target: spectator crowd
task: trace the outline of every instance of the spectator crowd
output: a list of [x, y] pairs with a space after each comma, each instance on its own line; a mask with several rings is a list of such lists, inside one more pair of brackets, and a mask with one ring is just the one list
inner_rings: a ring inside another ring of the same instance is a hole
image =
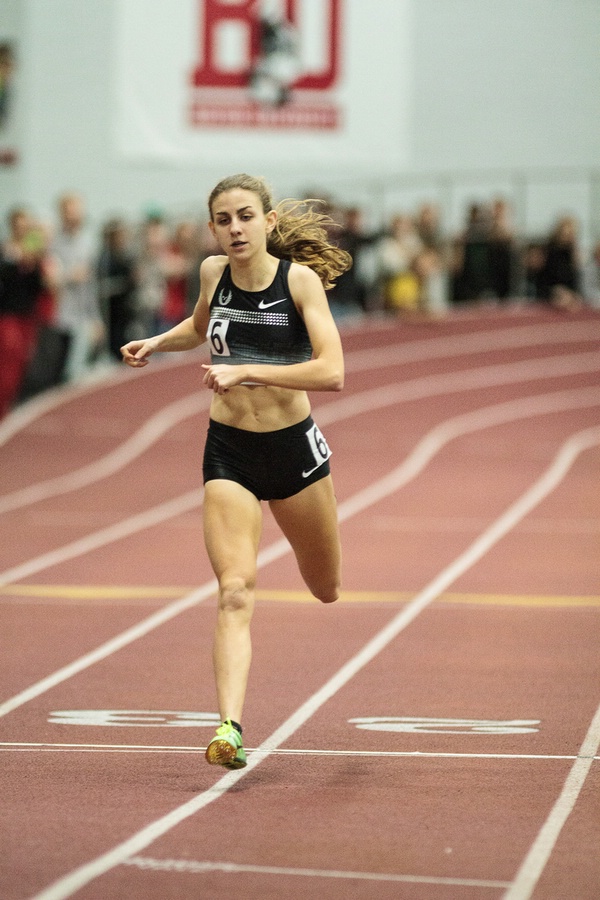
[[[156, 210], [134, 226], [117, 217], [104, 223], [97, 236], [88, 228], [83, 197], [70, 192], [58, 199], [56, 227], [39, 222], [27, 208], [13, 208], [6, 217], [6, 235], [0, 246], [0, 419], [19, 403], [46, 388], [77, 379], [97, 363], [120, 359], [120, 348], [126, 341], [168, 328], [190, 313], [198, 296], [200, 261], [218, 250], [208, 226], [192, 218], [173, 221]], [[353, 268], [342, 275], [328, 296], [335, 318], [380, 313], [408, 318], [439, 317], [460, 306], [481, 303], [529, 302], [547, 304], [566, 311], [586, 305], [600, 308], [600, 241], [584, 259], [581, 253], [577, 219], [561, 216], [546, 235], [528, 240], [514, 231], [507, 202], [500, 197], [489, 204], [473, 203], [466, 211], [464, 226], [457, 234], [446, 234], [437, 206], [426, 202], [413, 214], [397, 212], [379, 229], [365, 227], [363, 210], [324, 201], [321, 205], [338, 225], [331, 235], [353, 257]]]

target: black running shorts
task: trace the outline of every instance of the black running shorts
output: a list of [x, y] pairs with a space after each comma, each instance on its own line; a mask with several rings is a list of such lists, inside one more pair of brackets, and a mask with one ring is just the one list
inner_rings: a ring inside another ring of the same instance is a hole
[[240, 429], [210, 420], [204, 454], [203, 469], [204, 483], [216, 479], [225, 479], [239, 483], [250, 491], [260, 500], [284, 499], [297, 493], [307, 486], [328, 475], [330, 471], [328, 460], [331, 452], [320, 430], [310, 416], [301, 423], [271, 432], [254, 432]]

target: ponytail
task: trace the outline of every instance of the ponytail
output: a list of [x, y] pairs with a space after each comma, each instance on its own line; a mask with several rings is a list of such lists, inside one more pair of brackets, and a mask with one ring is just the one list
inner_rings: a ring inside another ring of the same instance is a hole
[[276, 208], [278, 217], [275, 228], [268, 237], [267, 248], [274, 256], [290, 260], [313, 269], [319, 277], [325, 289], [332, 288], [337, 277], [351, 267], [352, 259], [349, 253], [332, 243], [330, 239], [330, 231], [338, 226], [330, 216], [316, 211], [312, 206], [316, 201], [301, 201], [288, 199], [279, 203]]

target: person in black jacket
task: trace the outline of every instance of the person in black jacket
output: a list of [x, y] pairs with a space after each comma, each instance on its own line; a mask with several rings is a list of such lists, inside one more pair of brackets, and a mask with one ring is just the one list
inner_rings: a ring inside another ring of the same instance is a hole
[[544, 262], [539, 277], [538, 286], [539, 293], [538, 300], [560, 308], [575, 308], [581, 305], [580, 288], [580, 262], [577, 244], [577, 222], [572, 216], [565, 216], [559, 219], [546, 244], [544, 254]]
[[103, 228], [103, 241], [97, 264], [97, 279], [100, 307], [106, 328], [108, 351], [113, 358], [121, 360], [121, 346], [133, 337], [131, 330], [136, 317], [135, 300], [136, 279], [135, 274], [135, 264], [128, 245], [128, 231], [124, 222], [118, 219], [111, 219]]

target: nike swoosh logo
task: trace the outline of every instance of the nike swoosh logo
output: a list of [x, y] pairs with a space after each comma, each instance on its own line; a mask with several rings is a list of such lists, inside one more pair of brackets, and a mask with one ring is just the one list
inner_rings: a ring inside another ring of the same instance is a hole
[[325, 460], [324, 461], [320, 463], [311, 469], [307, 471], [306, 470], [302, 472], [302, 476], [303, 478], [307, 478], [308, 477], [322, 465]]
[[287, 297], [282, 299], [278, 300], [266, 303], [265, 303], [264, 299], [259, 302], [258, 307], [259, 309], [263, 310], [268, 308], [286, 301]]

